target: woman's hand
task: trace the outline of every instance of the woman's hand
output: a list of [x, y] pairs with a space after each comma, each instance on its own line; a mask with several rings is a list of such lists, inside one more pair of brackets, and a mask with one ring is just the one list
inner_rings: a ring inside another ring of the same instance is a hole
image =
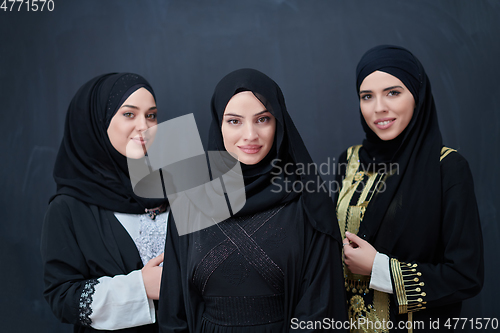
[[373, 263], [377, 252], [375, 248], [369, 243], [356, 235], [346, 231], [346, 237], [343, 242], [344, 256], [344, 261], [350, 271], [355, 274], [366, 275], [370, 275], [372, 270]]
[[164, 256], [164, 252], [158, 256], [150, 260], [141, 270], [144, 284], [146, 291], [148, 299], [158, 300], [159, 298], [160, 287], [162, 272], [163, 268], [158, 266], [163, 262]]

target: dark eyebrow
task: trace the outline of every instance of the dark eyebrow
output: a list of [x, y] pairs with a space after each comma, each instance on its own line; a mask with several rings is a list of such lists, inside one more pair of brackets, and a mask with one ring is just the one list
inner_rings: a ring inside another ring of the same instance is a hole
[[122, 105], [120, 108], [126, 107], [136, 109], [140, 109], [136, 106], [130, 105]]
[[224, 114], [224, 117], [228, 116], [232, 117], [236, 117], [243, 118], [243, 116], [235, 114], [227, 113], [228, 114]]
[[[391, 90], [395, 88], [398, 88], [405, 89], [401, 86], [390, 86], [392, 87], [388, 87], [382, 90], [385, 91]], [[364, 91], [360, 91], [359, 94], [368, 93], [372, 93], [372, 91], [370, 90], [362, 90]]]
[[384, 91], [386, 91], [391, 90], [395, 88], [399, 88], [403, 89], [403, 87], [401, 86], [390, 86], [392, 87], [388, 87], [383, 90]]
[[[120, 108], [126, 107], [134, 109], [140, 109], [136, 106], [130, 105], [122, 105]], [[157, 108], [157, 106], [152, 106], [154, 107], [149, 108], [149, 110], [156, 110]]]
[[[235, 114], [230, 113], [226, 113], [225, 115], [224, 113], [224, 118], [225, 116], [236, 117], [243, 118], [243, 116]], [[263, 110], [263, 111], [257, 113], [253, 115], [254, 117], [265, 113], [270, 111], [266, 110]]]
[[258, 113], [254, 114], [254, 116], [257, 116], [263, 114], [270, 111], [267, 110], [264, 110]]

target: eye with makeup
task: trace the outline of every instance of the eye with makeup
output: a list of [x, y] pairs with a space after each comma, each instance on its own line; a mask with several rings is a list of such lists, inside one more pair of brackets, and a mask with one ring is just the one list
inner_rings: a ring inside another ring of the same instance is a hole
[[360, 97], [361, 100], [367, 100], [371, 98], [373, 96], [370, 94], [362, 94]]
[[397, 95], [401, 94], [401, 92], [396, 90], [392, 90], [388, 92], [388, 96], [399, 96]]
[[[157, 117], [157, 114], [155, 113], [150, 113], [146, 115], [145, 116], [145, 117], [147, 120], [156, 121]], [[123, 115], [124, 116], [128, 118], [135, 118], [135, 114], [132, 112], [124, 112]]]
[[238, 119], [229, 119], [228, 121], [227, 119], [227, 123], [231, 124], [232, 125], [236, 125], [241, 124], [241, 121]]
[[257, 123], [266, 123], [270, 121], [272, 119], [268, 116], [263, 116], [265, 117], [260, 117], [257, 119]]

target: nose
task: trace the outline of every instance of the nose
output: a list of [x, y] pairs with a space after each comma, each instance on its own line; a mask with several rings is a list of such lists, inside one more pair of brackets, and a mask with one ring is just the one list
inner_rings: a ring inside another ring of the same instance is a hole
[[387, 106], [383, 98], [379, 97], [377, 97], [375, 103], [375, 107], [374, 111], [377, 113], [382, 112], [387, 112]]
[[137, 131], [142, 132], [148, 129], [148, 125], [147, 120], [145, 117], [140, 116], [136, 118], [136, 122], [135, 125]]
[[246, 141], [252, 141], [258, 138], [258, 133], [253, 123], [246, 123], [243, 130], [244, 131], [243, 135], [243, 139]]

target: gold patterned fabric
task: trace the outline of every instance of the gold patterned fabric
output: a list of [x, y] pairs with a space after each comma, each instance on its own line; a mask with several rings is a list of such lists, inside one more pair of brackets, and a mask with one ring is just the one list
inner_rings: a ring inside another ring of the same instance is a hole
[[[337, 216], [341, 233], [344, 240], [346, 231], [357, 234], [369, 203], [374, 194], [382, 188], [389, 175], [365, 170], [359, 161], [359, 150], [362, 146], [352, 146], [347, 151], [347, 160], [346, 171], [337, 205]], [[358, 325], [357, 329], [350, 330], [352, 332], [388, 332], [384, 325], [375, 324], [390, 321], [390, 295], [369, 288], [370, 277], [351, 273], [344, 264], [345, 287], [348, 297], [348, 310], [350, 319], [356, 322], [365, 319], [370, 325]], [[394, 285], [394, 292], [399, 314], [408, 314], [408, 318], [411, 322], [413, 312], [426, 309], [426, 299], [425, 284], [422, 280], [422, 273], [416, 263], [409, 263], [401, 262], [394, 258], [390, 258], [390, 270]], [[440, 161], [456, 150], [443, 146]], [[373, 327], [383, 327], [377, 330]]]
[[[343, 181], [342, 188], [337, 205], [337, 214], [340, 230], [344, 240], [346, 231], [357, 234], [365, 212], [369, 202], [373, 195], [383, 184], [387, 176], [386, 174], [381, 174], [364, 170], [360, 164], [358, 154], [361, 146], [353, 146], [348, 149], [347, 154], [347, 168], [345, 177]], [[348, 297], [348, 310], [350, 319], [359, 323], [366, 319], [367, 325], [360, 325], [355, 329], [350, 332], [389, 332], [384, 327], [383, 322], [387, 323], [389, 319], [389, 310], [390, 302], [389, 295], [369, 288], [370, 276], [365, 276], [351, 273], [344, 264], [344, 269], [345, 285]], [[378, 330], [375, 327], [383, 327]]]

